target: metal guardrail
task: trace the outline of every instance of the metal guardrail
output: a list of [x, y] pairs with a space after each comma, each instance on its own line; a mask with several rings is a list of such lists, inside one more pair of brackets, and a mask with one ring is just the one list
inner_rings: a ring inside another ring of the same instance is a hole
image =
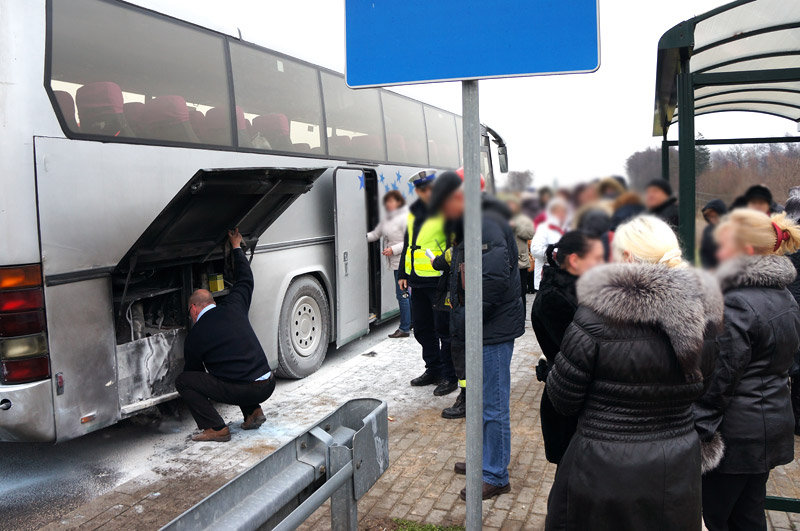
[[357, 530], [357, 502], [371, 487], [389, 466], [388, 441], [388, 411], [386, 403], [377, 399], [364, 398], [348, 401], [309, 430], [283, 446], [178, 517], [161, 529], [172, 531], [215, 529], [253, 530], [258, 529], [290, 530], [296, 528], [329, 498], [331, 498], [331, 527], [334, 531]]

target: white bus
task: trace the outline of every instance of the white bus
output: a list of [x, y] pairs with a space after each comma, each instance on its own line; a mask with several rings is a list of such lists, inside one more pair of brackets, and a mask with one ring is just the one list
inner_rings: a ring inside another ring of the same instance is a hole
[[[379, 243], [368, 245], [364, 234], [378, 221], [381, 195], [396, 188], [413, 200], [407, 178], [422, 168], [453, 168], [461, 165], [461, 119], [453, 114], [386, 90], [349, 90], [339, 74], [185, 21], [116, 0], [0, 0], [0, 417], [0, 441], [64, 441], [98, 429], [177, 396], [172, 383], [182, 367], [182, 345], [189, 322], [186, 301], [193, 288], [209, 287], [223, 297], [232, 275], [223, 245], [226, 229], [239, 226], [249, 247], [257, 286], [249, 317], [276, 372], [283, 377], [301, 378], [319, 369], [331, 341], [340, 346], [369, 332], [370, 323], [397, 315], [393, 276], [381, 259]], [[484, 134], [483, 173], [492, 181], [492, 140], [505, 158], [503, 140], [487, 127]]]

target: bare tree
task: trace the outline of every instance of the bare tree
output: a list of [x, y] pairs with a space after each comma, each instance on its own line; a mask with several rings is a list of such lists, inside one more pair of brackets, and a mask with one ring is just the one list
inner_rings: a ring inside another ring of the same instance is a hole
[[514, 192], [522, 192], [528, 189], [533, 184], [533, 172], [529, 170], [523, 171], [509, 171], [507, 177], [507, 183], [506, 185], [509, 191]]

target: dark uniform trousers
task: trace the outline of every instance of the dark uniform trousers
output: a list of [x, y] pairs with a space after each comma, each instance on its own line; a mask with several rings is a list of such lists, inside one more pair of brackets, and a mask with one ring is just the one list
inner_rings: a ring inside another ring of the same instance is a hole
[[274, 374], [265, 380], [250, 382], [232, 382], [220, 379], [208, 373], [199, 371], [185, 371], [178, 376], [175, 383], [177, 390], [185, 401], [200, 430], [211, 428], [220, 429], [227, 424], [216, 410], [211, 401], [239, 406], [245, 419], [273, 394], [275, 387], [275, 378]]
[[449, 326], [449, 312], [435, 309], [437, 298], [437, 287], [425, 287], [423, 288], [411, 288], [411, 311], [415, 338], [422, 347], [422, 355], [427, 371], [439, 378], [454, 381], [456, 377], [451, 356], [451, 346]]

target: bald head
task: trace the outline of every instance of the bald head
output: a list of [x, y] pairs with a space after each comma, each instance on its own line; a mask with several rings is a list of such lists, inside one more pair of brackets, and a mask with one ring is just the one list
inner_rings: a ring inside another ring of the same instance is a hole
[[210, 291], [203, 289], [198, 289], [193, 292], [189, 299], [189, 312], [193, 323], [196, 322], [199, 314], [204, 308], [212, 304], [216, 303]]

